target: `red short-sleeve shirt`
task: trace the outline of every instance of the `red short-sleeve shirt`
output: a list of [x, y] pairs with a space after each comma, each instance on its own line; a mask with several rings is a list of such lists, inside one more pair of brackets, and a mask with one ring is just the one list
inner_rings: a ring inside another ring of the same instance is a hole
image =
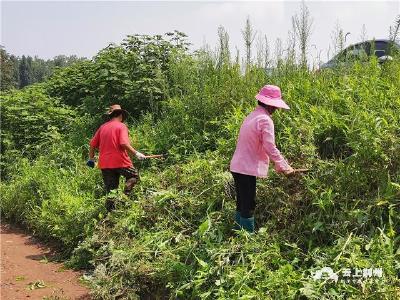
[[133, 166], [132, 162], [126, 150], [121, 147], [121, 145], [126, 144], [130, 144], [128, 133], [128, 129], [125, 124], [117, 120], [111, 120], [104, 124], [99, 128], [90, 142], [91, 146], [99, 149], [99, 165], [98, 163], [100, 169], [117, 168], [122, 168], [129, 167]]

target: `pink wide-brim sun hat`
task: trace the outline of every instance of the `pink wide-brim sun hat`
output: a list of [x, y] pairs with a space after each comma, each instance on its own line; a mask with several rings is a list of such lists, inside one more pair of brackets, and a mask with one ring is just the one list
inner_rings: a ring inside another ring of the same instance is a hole
[[290, 109], [290, 108], [281, 97], [281, 91], [279, 87], [274, 85], [265, 85], [259, 92], [255, 97], [257, 100], [267, 105], [279, 108], [286, 109]]

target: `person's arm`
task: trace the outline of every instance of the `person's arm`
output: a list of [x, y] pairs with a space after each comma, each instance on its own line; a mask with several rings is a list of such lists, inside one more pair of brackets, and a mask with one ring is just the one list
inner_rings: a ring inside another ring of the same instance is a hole
[[261, 132], [262, 145], [264, 149], [269, 157], [274, 163], [276, 172], [280, 173], [289, 174], [293, 173], [293, 169], [288, 163], [275, 145], [274, 126], [271, 120], [265, 119], [261, 119], [258, 123], [259, 129]]
[[140, 160], [142, 160], [146, 158], [146, 156], [133, 148], [130, 143], [128, 132], [128, 130], [126, 126], [124, 126], [120, 132], [119, 139], [120, 146], [130, 154], [135, 156]]
[[90, 144], [89, 155], [89, 159], [86, 164], [90, 167], [93, 168], [95, 165], [95, 157], [94, 159], [95, 153], [95, 149], [99, 147], [99, 131], [101, 130], [97, 130], [97, 131], [92, 139], [91, 138]]
[[144, 155], [138, 151], [133, 148], [130, 144], [121, 144], [121, 147], [125, 150], [130, 154], [135, 156], [139, 159], [141, 160], [146, 158], [145, 155]]
[[91, 144], [90, 146], [89, 153], [89, 160], [94, 160], [95, 152], [95, 146], [94, 148]]

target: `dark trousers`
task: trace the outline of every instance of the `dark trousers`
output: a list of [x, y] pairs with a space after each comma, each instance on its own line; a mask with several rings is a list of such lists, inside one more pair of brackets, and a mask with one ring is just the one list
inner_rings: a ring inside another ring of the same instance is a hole
[[236, 210], [240, 213], [241, 217], [245, 218], [249, 218], [253, 216], [256, 203], [255, 199], [256, 195], [256, 177], [254, 176], [247, 175], [231, 172], [235, 183], [236, 197]]
[[[125, 183], [124, 192], [127, 196], [139, 180], [139, 175], [137, 170], [133, 167], [126, 168], [121, 168], [101, 169], [106, 192], [108, 194], [112, 190], [117, 189], [119, 185], [119, 179], [121, 175], [126, 179]], [[106, 207], [108, 211], [115, 210], [115, 204], [113, 199], [109, 198], [106, 202]]]

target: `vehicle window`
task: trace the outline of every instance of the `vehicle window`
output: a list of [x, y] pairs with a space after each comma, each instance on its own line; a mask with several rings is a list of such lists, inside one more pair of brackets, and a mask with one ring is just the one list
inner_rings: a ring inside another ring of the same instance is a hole
[[385, 50], [375, 50], [374, 53], [375, 56], [379, 58], [380, 57], [385, 56], [386, 52]]
[[388, 44], [386, 42], [380, 41], [376, 41], [375, 44], [374, 51], [374, 55], [379, 58], [385, 55], [386, 55]]
[[388, 43], [382, 41], [379, 41], [375, 42], [375, 50], [382, 50], [386, 51], [388, 44]]

